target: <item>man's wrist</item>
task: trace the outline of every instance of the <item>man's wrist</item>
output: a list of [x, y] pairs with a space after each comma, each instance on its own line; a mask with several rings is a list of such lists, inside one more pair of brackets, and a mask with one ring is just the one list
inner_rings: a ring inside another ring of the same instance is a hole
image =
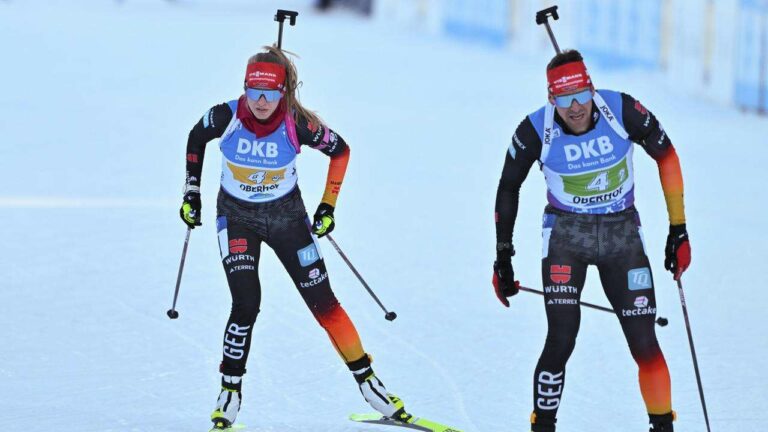
[[514, 250], [511, 242], [497, 242], [496, 245], [496, 249], [497, 253], [500, 252], [507, 250], [511, 252]]
[[674, 225], [670, 225], [669, 229], [669, 233], [673, 235], [678, 235], [682, 234], [687, 233], [686, 224], [684, 223], [682, 224]]
[[501, 263], [502, 262], [511, 260], [511, 257], [515, 255], [514, 246], [509, 242], [497, 242], [496, 251], [497, 261]]

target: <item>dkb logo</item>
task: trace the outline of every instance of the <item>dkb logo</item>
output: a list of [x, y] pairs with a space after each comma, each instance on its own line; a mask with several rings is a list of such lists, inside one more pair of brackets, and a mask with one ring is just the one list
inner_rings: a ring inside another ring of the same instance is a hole
[[238, 139], [237, 153], [242, 154], [251, 154], [252, 156], [267, 157], [273, 158], [278, 156], [278, 146], [276, 142], [254, 141], [252, 142], [244, 138]]
[[[580, 145], [574, 144], [568, 144], [564, 146], [565, 155], [568, 162], [573, 162], [582, 158], [587, 159], [598, 157], [611, 153], [615, 149], [608, 136], [601, 136], [596, 139], [591, 139], [586, 142], [581, 142]], [[597, 143], [597, 149], [595, 146]]]

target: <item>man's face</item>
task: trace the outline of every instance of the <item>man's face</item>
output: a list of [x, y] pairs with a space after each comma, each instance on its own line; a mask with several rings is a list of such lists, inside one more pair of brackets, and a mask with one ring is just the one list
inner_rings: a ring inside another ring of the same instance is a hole
[[573, 132], [579, 134], [586, 132], [590, 125], [591, 120], [590, 115], [592, 111], [592, 96], [594, 92], [590, 87], [586, 87], [564, 94], [555, 96], [551, 95], [549, 97], [550, 103], [554, 104], [559, 115]]

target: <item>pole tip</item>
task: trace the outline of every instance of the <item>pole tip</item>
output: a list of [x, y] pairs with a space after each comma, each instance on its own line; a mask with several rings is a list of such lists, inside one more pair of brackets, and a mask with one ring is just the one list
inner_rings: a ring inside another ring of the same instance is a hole
[[657, 318], [656, 322], [659, 326], [664, 327], [668, 325], [668, 319], [664, 317], [661, 317]]
[[167, 314], [170, 319], [176, 319], [180, 316], [179, 315], [178, 311], [171, 309], [167, 311]]
[[387, 312], [385, 315], [385, 319], [389, 320], [387, 321], [392, 321], [397, 318], [397, 314], [394, 312]]

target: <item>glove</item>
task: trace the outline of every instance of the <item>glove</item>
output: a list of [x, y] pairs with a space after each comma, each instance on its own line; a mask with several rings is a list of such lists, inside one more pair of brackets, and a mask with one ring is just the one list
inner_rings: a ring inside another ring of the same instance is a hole
[[335, 227], [335, 221], [333, 213], [335, 208], [327, 203], [321, 202], [316, 211], [314, 217], [312, 232], [319, 237], [322, 237], [332, 232]]
[[200, 220], [201, 206], [199, 187], [193, 186], [187, 186], [187, 190], [183, 198], [183, 203], [180, 209], [180, 217], [189, 228], [193, 229], [197, 226], [201, 226], [202, 224]]
[[666, 269], [670, 271], [673, 275], [674, 280], [679, 280], [682, 274], [689, 266], [691, 262], [691, 250], [685, 223], [680, 225], [671, 225], [667, 239], [665, 251], [665, 260], [664, 264]]
[[497, 243], [497, 258], [493, 266], [494, 271], [493, 276], [492, 283], [494, 287], [496, 295], [500, 301], [505, 307], [509, 307], [509, 302], [506, 298], [516, 295], [519, 291], [519, 281], [514, 281], [514, 273], [511, 262], [511, 258], [515, 253], [514, 249], [510, 243]]

